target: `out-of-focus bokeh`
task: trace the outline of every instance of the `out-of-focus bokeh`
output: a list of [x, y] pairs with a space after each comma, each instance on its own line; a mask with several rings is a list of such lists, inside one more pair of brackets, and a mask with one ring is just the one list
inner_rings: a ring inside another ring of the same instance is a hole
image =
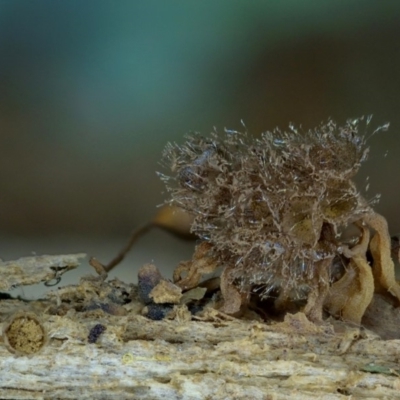
[[[336, 1], [210, 1], [193, 2], [181, 1], [1, 0], [0, 10], [0, 258], [7, 259], [38, 253], [88, 252], [106, 262], [117, 252], [132, 228], [150, 219], [165, 197], [163, 186], [155, 174], [163, 147], [169, 141], [180, 141], [185, 133], [192, 130], [208, 133], [214, 128], [242, 129], [241, 119], [252, 134], [294, 123], [308, 129], [331, 116], [341, 124], [349, 117], [374, 114], [372, 128], [391, 121], [391, 130], [370, 138], [371, 155], [357, 179], [363, 191], [369, 175], [370, 186], [367, 198], [381, 192], [382, 197], [377, 209], [388, 218], [392, 233], [400, 232], [399, 188], [400, 156], [400, 2], [378, 2], [370, 0]], [[139, 242], [129, 259], [112, 273], [134, 279], [138, 265], [153, 260], [163, 269], [170, 269], [181, 259], [189, 258], [193, 247], [161, 232], [154, 232]]]

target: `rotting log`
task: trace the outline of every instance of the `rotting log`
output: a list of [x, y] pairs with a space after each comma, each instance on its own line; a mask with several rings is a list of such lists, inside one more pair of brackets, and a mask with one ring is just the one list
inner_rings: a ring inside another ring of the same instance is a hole
[[[95, 277], [81, 280], [80, 285], [67, 287], [54, 292], [41, 301], [27, 302], [14, 299], [0, 300], [0, 311], [3, 343], [0, 347], [0, 398], [5, 399], [286, 399], [343, 399], [352, 397], [358, 399], [400, 399], [400, 378], [399, 374], [400, 340], [383, 340], [371, 330], [353, 327], [331, 318], [319, 326], [309, 322], [303, 313], [287, 314], [283, 322], [265, 323], [249, 314], [244, 319], [235, 319], [209, 307], [199, 316], [191, 316], [185, 306], [176, 306], [175, 318], [153, 322], [140, 314], [143, 307], [135, 294], [137, 287], [117, 281], [105, 282]], [[24, 355], [20, 352], [11, 352], [7, 329], [14, 318], [25, 314], [38, 316], [37, 323], [42, 326], [46, 336], [39, 351]], [[104, 304], [106, 297], [115, 298], [117, 293], [131, 293], [132, 301], [120, 306], [125, 312], [116, 307], [90, 306], [94, 304]]]

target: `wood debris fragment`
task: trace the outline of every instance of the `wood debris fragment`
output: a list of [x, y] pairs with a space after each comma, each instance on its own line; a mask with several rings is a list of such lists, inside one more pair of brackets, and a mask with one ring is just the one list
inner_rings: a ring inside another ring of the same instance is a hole
[[45, 255], [21, 258], [14, 261], [0, 261], [0, 291], [6, 292], [19, 286], [36, 284], [42, 282], [48, 282], [52, 280], [57, 280], [66, 272], [79, 266], [80, 260], [86, 256], [86, 254], [80, 253], [81, 254], [58, 255]]

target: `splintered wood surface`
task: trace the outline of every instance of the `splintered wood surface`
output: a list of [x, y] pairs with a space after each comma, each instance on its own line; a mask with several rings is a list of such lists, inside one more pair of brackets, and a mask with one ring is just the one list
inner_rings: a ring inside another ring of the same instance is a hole
[[[398, 311], [388, 304], [381, 306], [381, 297], [376, 297], [366, 316], [364, 327], [360, 329], [330, 318], [319, 325], [310, 322], [303, 313], [287, 314], [282, 322], [263, 321], [258, 314], [250, 312], [239, 319], [228, 316], [210, 307], [205, 307], [202, 312], [192, 315], [186, 305], [177, 305], [168, 318], [158, 321], [151, 320], [142, 315], [143, 304], [139, 299], [136, 286], [116, 280], [105, 281], [99, 277], [85, 277], [78, 286], [70, 286], [51, 292], [43, 300], [30, 302], [14, 299], [1, 299], [0, 312], [3, 343], [0, 347], [0, 398], [5, 399], [286, 399], [400, 399], [400, 344], [398, 330]], [[381, 339], [386, 335], [389, 340]]]

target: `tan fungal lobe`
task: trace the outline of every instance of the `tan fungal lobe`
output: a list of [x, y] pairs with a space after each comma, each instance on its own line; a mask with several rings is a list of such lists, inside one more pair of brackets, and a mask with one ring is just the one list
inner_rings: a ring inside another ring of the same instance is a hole
[[211, 247], [209, 243], [203, 242], [196, 247], [195, 252], [191, 261], [181, 262], [174, 271], [173, 279], [176, 284], [184, 290], [190, 289], [198, 285], [202, 276], [202, 275], [214, 272], [218, 267], [218, 262], [210, 256], [210, 251]]
[[397, 283], [395, 277], [395, 272], [394, 263], [391, 257], [391, 239], [389, 234], [388, 225], [384, 217], [376, 213], [374, 213], [368, 217], [367, 222], [375, 231], [375, 234], [372, 239], [370, 244], [370, 248], [373, 259], [373, 272], [376, 283], [378, 289], [382, 289], [387, 291], [400, 301], [400, 287]]
[[193, 216], [183, 210], [182, 208], [178, 207], [171, 206], [167, 204], [161, 207], [153, 219], [152, 224], [168, 231], [178, 236], [186, 238], [191, 238], [190, 229], [193, 222]]

